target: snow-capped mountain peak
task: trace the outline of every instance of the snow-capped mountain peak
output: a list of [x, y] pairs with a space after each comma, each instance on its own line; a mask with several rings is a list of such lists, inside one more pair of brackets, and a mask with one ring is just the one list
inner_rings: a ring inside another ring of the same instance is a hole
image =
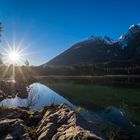
[[134, 34], [136, 34], [140, 32], [140, 24], [134, 24], [129, 27], [129, 31]]
[[120, 36], [119, 41], [120, 45], [124, 47], [127, 47], [129, 42], [130, 41], [138, 34], [140, 33], [140, 24], [134, 24], [130, 26], [128, 32], [127, 33]]
[[105, 44], [110, 44], [110, 45], [114, 43], [114, 40], [110, 38], [107, 36], [102, 36], [104, 37], [100, 36], [93, 36], [93, 35], [89, 37], [88, 40], [90, 40], [98, 42], [103, 42]]

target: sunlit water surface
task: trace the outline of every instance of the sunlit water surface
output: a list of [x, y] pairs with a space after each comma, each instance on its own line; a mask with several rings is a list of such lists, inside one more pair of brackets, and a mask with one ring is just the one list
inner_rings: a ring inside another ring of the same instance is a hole
[[75, 108], [75, 106], [66, 99], [55, 92], [46, 86], [42, 84], [38, 83], [34, 83], [30, 85], [29, 88], [28, 98], [24, 99], [21, 99], [21, 98], [17, 96], [14, 98], [7, 98], [1, 101], [0, 104], [0, 105], [7, 106], [11, 106], [9, 107], [13, 106], [28, 107], [28, 106], [32, 108], [30, 109], [39, 109], [45, 106], [49, 105], [54, 104], [58, 105], [62, 103], [66, 103], [67, 104], [73, 108]]

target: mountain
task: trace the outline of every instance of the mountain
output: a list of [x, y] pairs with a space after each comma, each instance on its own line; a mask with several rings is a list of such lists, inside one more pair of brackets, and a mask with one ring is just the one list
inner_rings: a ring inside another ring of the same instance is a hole
[[78, 64], [95, 64], [108, 62], [113, 61], [128, 61], [132, 60], [135, 61], [139, 61], [140, 59], [140, 24], [135, 24], [130, 26], [128, 32], [122, 35], [121, 36], [118, 40], [114, 40], [106, 36], [105, 37], [101, 37], [91, 36], [87, 39], [83, 41], [77, 43], [73, 45], [68, 49], [48, 62], [42, 66], [68, 66]]
[[127, 47], [131, 41], [133, 41], [140, 33], [140, 24], [134, 24], [130, 26], [129, 29], [129, 30], [126, 34], [122, 35], [121, 36], [119, 40], [119, 41], [122, 46]]

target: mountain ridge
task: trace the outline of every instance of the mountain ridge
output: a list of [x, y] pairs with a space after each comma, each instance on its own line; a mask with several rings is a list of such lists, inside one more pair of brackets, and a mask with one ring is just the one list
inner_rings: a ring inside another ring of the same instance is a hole
[[117, 40], [113, 40], [112, 38], [105, 36], [91, 36], [87, 39], [74, 44], [72, 46], [62, 53], [55, 57], [51, 60], [43, 65], [44, 66], [68, 66], [78, 64], [89, 64], [104, 63], [109, 61], [124, 60], [138, 59], [139, 61], [140, 57], [139, 55], [140, 53], [140, 24], [134, 24], [129, 27], [128, 32], [120, 36], [121, 37]]

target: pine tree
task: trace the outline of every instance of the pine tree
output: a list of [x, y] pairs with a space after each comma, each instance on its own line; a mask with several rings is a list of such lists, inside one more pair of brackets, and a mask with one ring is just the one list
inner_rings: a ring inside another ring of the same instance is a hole
[[27, 59], [25, 62], [25, 66], [29, 66], [29, 61]]

